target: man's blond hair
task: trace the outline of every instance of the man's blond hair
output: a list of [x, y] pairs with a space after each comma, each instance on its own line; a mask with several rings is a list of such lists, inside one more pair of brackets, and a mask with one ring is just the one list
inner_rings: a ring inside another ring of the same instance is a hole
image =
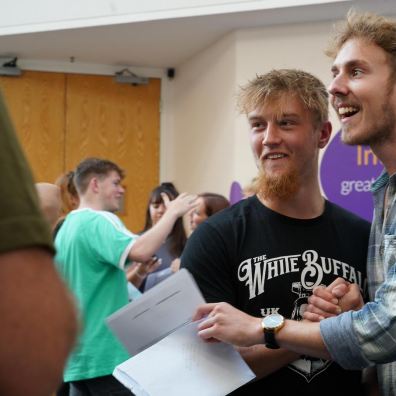
[[319, 126], [328, 120], [328, 94], [325, 86], [320, 80], [311, 74], [301, 70], [293, 69], [281, 69], [274, 70], [262, 75], [258, 75], [246, 85], [241, 87], [238, 98], [238, 105], [240, 112], [246, 114], [254, 110], [267, 104], [283, 100], [281, 99], [292, 97], [299, 99], [307, 110], [311, 112], [314, 125]]

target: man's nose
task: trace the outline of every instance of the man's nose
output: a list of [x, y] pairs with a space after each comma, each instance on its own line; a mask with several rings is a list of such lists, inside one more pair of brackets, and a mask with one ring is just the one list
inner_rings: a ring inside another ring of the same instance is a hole
[[262, 145], [275, 145], [280, 143], [281, 141], [281, 137], [278, 125], [275, 123], [268, 123], [267, 127], [263, 135]]
[[340, 73], [335, 76], [331, 82], [328, 87], [328, 91], [331, 95], [335, 96], [340, 95], [346, 96], [348, 92], [348, 86], [344, 74]]

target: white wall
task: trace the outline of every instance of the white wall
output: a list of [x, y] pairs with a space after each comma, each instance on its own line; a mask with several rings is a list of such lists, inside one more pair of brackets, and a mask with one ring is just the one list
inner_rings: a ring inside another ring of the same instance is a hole
[[[255, 176], [256, 170], [250, 151], [245, 117], [237, 115], [235, 104], [235, 94], [238, 88], [256, 75], [267, 72], [274, 68], [299, 68], [312, 73], [321, 79], [327, 85], [330, 81], [330, 61], [323, 53], [332, 29], [332, 23], [320, 23], [276, 26], [258, 29], [242, 30], [227, 36], [183, 65], [178, 70], [178, 78], [174, 81], [176, 99], [172, 107], [174, 122], [174, 148], [176, 155], [173, 159], [174, 178], [180, 188], [194, 192], [213, 191], [228, 195], [232, 180], [245, 185]], [[332, 112], [334, 131], [338, 130], [339, 124]]]
[[233, 109], [233, 95], [236, 76], [235, 67], [236, 63], [235, 36], [231, 34], [213, 45], [195, 57], [178, 69], [176, 78], [174, 82], [174, 98], [172, 110], [174, 125], [173, 135], [174, 139], [173, 175], [168, 175], [176, 182], [180, 190], [187, 190], [192, 192], [215, 191], [226, 191], [234, 176], [233, 163], [235, 117]]

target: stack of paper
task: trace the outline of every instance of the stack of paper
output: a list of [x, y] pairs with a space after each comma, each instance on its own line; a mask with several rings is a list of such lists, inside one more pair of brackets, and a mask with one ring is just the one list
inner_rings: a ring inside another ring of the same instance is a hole
[[108, 318], [108, 324], [124, 344], [133, 357], [115, 368], [113, 375], [137, 396], [223, 396], [253, 379], [255, 376], [234, 348], [224, 343], [206, 343], [197, 336], [197, 322], [191, 323], [191, 318], [196, 309], [204, 300], [194, 280], [187, 270], [183, 269], [143, 294], [141, 298], [132, 302]]
[[197, 321], [182, 327], [159, 342], [123, 363], [116, 368], [113, 375], [137, 396], [162, 396], [166, 395], [173, 396], [223, 396], [255, 378], [255, 376], [237, 352], [232, 346], [222, 343], [205, 343], [197, 335]]

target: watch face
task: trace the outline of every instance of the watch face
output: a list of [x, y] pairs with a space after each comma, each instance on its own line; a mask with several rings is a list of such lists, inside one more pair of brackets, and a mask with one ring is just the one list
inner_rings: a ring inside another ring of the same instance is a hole
[[263, 319], [263, 323], [266, 329], [275, 329], [280, 326], [281, 326], [284, 320], [283, 316], [279, 314], [270, 314]]

